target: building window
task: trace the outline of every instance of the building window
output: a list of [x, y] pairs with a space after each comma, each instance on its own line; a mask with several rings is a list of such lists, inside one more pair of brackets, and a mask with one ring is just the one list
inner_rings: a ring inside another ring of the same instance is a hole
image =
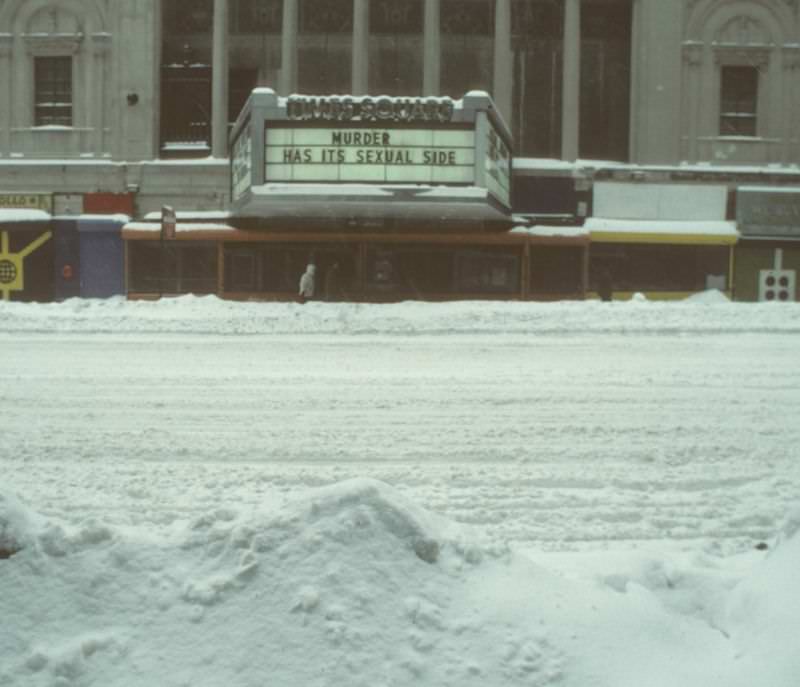
[[370, 4], [369, 24], [370, 28], [369, 53], [369, 91], [376, 94], [399, 95], [415, 95], [422, 94], [423, 56], [423, 22], [424, 10], [422, 0], [378, 0]]
[[492, 90], [494, 18], [494, 3], [490, 0], [443, 0], [440, 6], [441, 48], [441, 93], [457, 98], [472, 90], [484, 90], [488, 92]]
[[298, 92], [311, 94], [348, 93], [351, 89], [352, 37], [353, 27], [353, 0], [301, 0], [299, 6], [299, 26], [297, 43], [298, 75]]
[[127, 244], [129, 292], [148, 293], [189, 293], [202, 294], [217, 293], [217, 245], [212, 243], [179, 244], [171, 242], [165, 244], [155, 241], [135, 241]]
[[721, 70], [720, 113], [720, 136], [756, 136], [758, 81], [758, 68], [754, 66], [723, 66]]
[[631, 51], [632, 27], [632, 0], [587, 0], [581, 4], [581, 49], [579, 156], [584, 159], [628, 161], [629, 156]]
[[564, 12], [563, 3], [558, 0], [512, 0], [512, 47], [514, 56], [513, 75], [513, 97], [511, 121], [516, 153], [522, 156], [558, 158], [561, 150], [561, 128]]
[[37, 57], [34, 62], [35, 76], [35, 126], [51, 125], [72, 126], [72, 57]]

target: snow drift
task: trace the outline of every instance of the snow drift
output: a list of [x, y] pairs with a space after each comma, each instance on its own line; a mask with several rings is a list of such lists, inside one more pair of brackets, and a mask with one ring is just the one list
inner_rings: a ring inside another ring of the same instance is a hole
[[[317, 490], [284, 505], [241, 512], [224, 506], [156, 535], [157, 528], [109, 526], [90, 518], [72, 526], [48, 520], [5, 492], [0, 499], [0, 533], [18, 552], [0, 563], [2, 630], [0, 685], [196, 686], [241, 685], [577, 685], [790, 685], [798, 666], [790, 631], [797, 612], [796, 596], [788, 587], [800, 561], [796, 526], [788, 528], [773, 555], [731, 595], [731, 638], [697, 618], [672, 612], [653, 592], [632, 580], [621, 590], [610, 585], [563, 579], [501, 544], [487, 542], [478, 530], [458, 526], [419, 507], [386, 484], [368, 479], [355, 479]], [[767, 657], [769, 681], [761, 680]]]

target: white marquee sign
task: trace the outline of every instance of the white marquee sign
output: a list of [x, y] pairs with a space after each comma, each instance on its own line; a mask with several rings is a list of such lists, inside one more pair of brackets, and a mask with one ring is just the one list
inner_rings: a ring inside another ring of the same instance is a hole
[[265, 131], [265, 182], [324, 182], [470, 184], [475, 183], [475, 131], [470, 129], [362, 128], [320, 128], [286, 127], [282, 128], [270, 128]]

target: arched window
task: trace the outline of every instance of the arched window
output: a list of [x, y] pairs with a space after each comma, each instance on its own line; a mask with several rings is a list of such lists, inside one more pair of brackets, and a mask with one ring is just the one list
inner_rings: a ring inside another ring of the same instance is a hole
[[729, 164], [765, 164], [791, 161], [791, 146], [786, 144], [796, 136], [797, 126], [792, 117], [795, 69], [787, 58], [795, 42], [791, 37], [797, 20], [785, 4], [750, 0], [709, 0], [695, 3], [689, 16], [683, 48], [684, 65], [683, 76], [682, 157], [687, 160]]

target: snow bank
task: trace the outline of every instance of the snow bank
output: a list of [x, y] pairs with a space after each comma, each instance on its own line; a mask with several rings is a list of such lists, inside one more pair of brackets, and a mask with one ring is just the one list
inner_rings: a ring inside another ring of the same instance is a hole
[[312, 302], [302, 305], [293, 303], [233, 302], [210, 296], [199, 297], [190, 295], [156, 301], [128, 301], [121, 297], [104, 300], [71, 299], [62, 303], [40, 304], [0, 302], [0, 318], [5, 332], [124, 333], [282, 334], [397, 334], [420, 335], [460, 334], [623, 334], [632, 331], [649, 334], [704, 333], [800, 333], [800, 304], [756, 304], [730, 303], [720, 292], [707, 292], [679, 302], [648, 301], [642, 294], [626, 302], [568, 301], [555, 303], [462, 301], [443, 303], [431, 303], [412, 301], [386, 305]]
[[800, 668], [797, 634], [800, 623], [800, 594], [798, 588], [798, 571], [800, 567], [800, 508], [791, 513], [777, 539], [776, 545], [758, 568], [733, 591], [728, 607], [728, 629], [737, 648], [737, 670], [761, 676], [754, 683], [769, 685], [797, 685]]
[[[701, 619], [669, 610], [649, 588], [631, 581], [622, 588], [561, 578], [501, 545], [486, 543], [476, 531], [457, 526], [423, 509], [386, 484], [368, 479], [355, 479], [317, 490], [280, 507], [267, 504], [249, 513], [221, 506], [157, 536], [147, 527], [112, 528], [90, 519], [70, 528], [25, 512], [17, 500], [1, 498], [4, 528], [11, 524], [15, 537], [34, 543], [0, 564], [0, 588], [14, 592], [0, 596], [4, 640], [0, 645], [0, 684], [31, 687], [79, 685], [111, 687], [243, 684], [308, 685], [510, 685], [542, 686], [709, 685], [726, 674], [725, 685], [765, 684], [789, 687], [798, 667], [788, 623], [797, 606], [774, 604], [754, 618], [749, 605], [760, 607], [765, 596], [786, 601], [794, 591], [786, 588], [799, 563], [798, 538], [792, 533], [763, 566], [767, 572], [742, 585], [732, 603], [736, 645]], [[768, 654], [772, 680], [759, 680]], [[768, 630], [777, 617], [787, 622]]]
[[33, 538], [31, 534], [32, 524], [32, 518], [26, 507], [12, 494], [0, 492], [0, 559], [7, 558], [15, 554], [30, 544]]

